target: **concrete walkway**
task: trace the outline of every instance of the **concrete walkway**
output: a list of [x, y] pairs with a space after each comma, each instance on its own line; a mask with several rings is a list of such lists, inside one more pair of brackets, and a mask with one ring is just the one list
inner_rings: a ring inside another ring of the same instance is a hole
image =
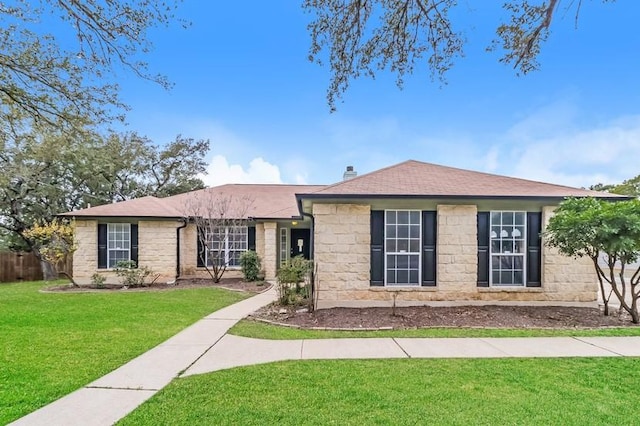
[[227, 335], [227, 330], [238, 321], [276, 298], [275, 289], [271, 290], [217, 311], [192, 325], [163, 343], [92, 383], [12, 423], [16, 425], [111, 425], [125, 416], [177, 377], [210, 372], [234, 367], [286, 360], [325, 359], [418, 358], [557, 357], [599, 357], [640, 356], [640, 337], [569, 337], [509, 338], [359, 338], [304, 340], [263, 340]]
[[129, 413], [160, 390], [195, 362], [217, 343], [235, 323], [261, 307], [270, 303], [276, 299], [276, 292], [273, 288], [265, 292], [217, 311], [192, 325], [161, 344], [101, 378], [74, 392], [16, 421], [11, 425], [41, 425], [45, 426], [72, 425], [111, 425]]

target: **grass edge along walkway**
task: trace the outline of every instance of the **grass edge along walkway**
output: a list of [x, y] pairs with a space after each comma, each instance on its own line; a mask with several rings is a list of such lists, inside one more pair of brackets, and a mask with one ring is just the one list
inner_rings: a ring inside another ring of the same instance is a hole
[[245, 337], [273, 340], [321, 339], [330, 338], [374, 338], [387, 337], [410, 338], [454, 338], [477, 337], [584, 337], [607, 336], [640, 336], [640, 327], [636, 326], [589, 329], [538, 329], [534, 328], [522, 329], [480, 328], [462, 328], [458, 327], [444, 328], [427, 328], [380, 330], [329, 330], [307, 329], [276, 325], [250, 319], [246, 319], [239, 322], [229, 330], [229, 334]]

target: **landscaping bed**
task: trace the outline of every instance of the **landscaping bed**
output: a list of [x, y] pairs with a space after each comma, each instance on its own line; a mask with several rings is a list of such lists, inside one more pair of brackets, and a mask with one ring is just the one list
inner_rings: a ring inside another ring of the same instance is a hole
[[240, 278], [222, 278], [219, 283], [214, 283], [211, 279], [195, 278], [179, 279], [175, 284], [168, 284], [164, 282], [157, 281], [148, 285], [137, 287], [128, 287], [121, 284], [102, 284], [100, 287], [93, 284], [82, 285], [78, 287], [71, 284], [57, 285], [44, 288], [42, 291], [47, 292], [99, 292], [122, 291], [157, 291], [175, 289], [198, 288], [212, 287], [252, 293], [261, 293], [270, 287], [270, 284], [263, 281], [247, 282]]
[[283, 308], [275, 303], [253, 313], [252, 318], [285, 325], [303, 328], [356, 329], [406, 329], [436, 327], [491, 328], [503, 328], [516, 329], [539, 328], [562, 329], [614, 327], [634, 327], [629, 316], [625, 314], [619, 314], [615, 309], [612, 315], [606, 316], [597, 308], [545, 306], [471, 306], [437, 307], [422, 306], [416, 307], [397, 307], [394, 316], [390, 307], [363, 308], [339, 308], [325, 309], [309, 312], [300, 308]]

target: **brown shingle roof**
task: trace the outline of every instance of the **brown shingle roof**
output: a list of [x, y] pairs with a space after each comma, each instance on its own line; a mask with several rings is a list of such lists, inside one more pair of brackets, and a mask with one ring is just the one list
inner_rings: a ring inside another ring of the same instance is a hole
[[140, 198], [83, 209], [61, 214], [64, 216], [89, 217], [182, 217], [181, 213], [166, 203], [165, 199], [149, 196]]
[[[166, 217], [175, 218], [191, 214], [195, 205], [203, 200], [222, 200], [228, 197], [233, 202], [244, 204], [245, 199], [249, 208], [243, 209], [244, 217], [283, 219], [299, 215], [295, 195], [299, 192], [314, 192], [324, 187], [317, 185], [244, 184], [228, 184], [163, 198], [149, 196], [141, 198], [64, 213], [63, 216], [92, 217]], [[232, 207], [231, 210], [238, 211]]]
[[325, 187], [314, 192], [298, 196], [299, 198], [363, 196], [379, 196], [466, 197], [542, 197], [559, 198], [571, 196], [621, 197], [614, 194], [575, 188], [492, 174], [460, 169], [412, 160], [375, 171], [349, 180]]

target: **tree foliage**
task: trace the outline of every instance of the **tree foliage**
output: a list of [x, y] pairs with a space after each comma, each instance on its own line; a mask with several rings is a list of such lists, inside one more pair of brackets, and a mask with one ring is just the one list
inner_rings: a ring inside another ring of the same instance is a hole
[[103, 137], [87, 132], [76, 131], [72, 134], [45, 125], [26, 132], [5, 136], [0, 152], [0, 169], [4, 171], [0, 176], [0, 227], [10, 233], [11, 243], [15, 248], [29, 249], [33, 245], [24, 235], [24, 231], [37, 222], [50, 222], [59, 213], [149, 195], [162, 197], [204, 187], [203, 182], [196, 176], [206, 171], [205, 156], [209, 148], [209, 142], [205, 140], [195, 140], [178, 136], [174, 141], [163, 146], [156, 145], [150, 140], [134, 133], [120, 134]]
[[601, 292], [605, 305], [605, 314], [608, 314], [608, 303], [612, 293], [616, 295], [621, 307], [630, 314], [634, 323], [640, 322], [637, 304], [640, 294], [640, 268], [636, 262], [640, 257], [640, 200], [632, 200], [610, 202], [588, 198], [568, 199], [560, 205], [550, 220], [545, 233], [546, 244], [559, 250], [562, 254], [573, 257], [587, 257], [592, 260], [599, 282]]
[[[331, 79], [327, 94], [330, 107], [335, 110], [335, 103], [347, 89], [351, 79], [364, 75], [374, 77], [379, 70], [388, 69], [396, 74], [398, 86], [402, 86], [404, 75], [412, 73], [416, 64], [425, 60], [433, 78], [445, 82], [445, 75], [458, 57], [462, 56], [465, 37], [452, 18], [456, 12], [457, 0], [305, 0], [302, 7], [314, 17], [308, 28], [311, 35], [310, 60], [322, 63], [326, 55], [331, 71]], [[560, 0], [511, 0], [503, 4], [507, 19], [496, 29], [496, 37], [488, 50], [499, 49], [505, 51], [500, 61], [513, 66], [519, 72], [525, 74], [539, 68], [537, 58], [543, 43], [547, 40], [553, 19], [559, 8]], [[568, 2], [565, 12], [573, 10], [578, 18], [582, 0]], [[601, 0], [606, 3], [615, 0]]]
[[31, 242], [40, 259], [48, 263], [54, 269], [56, 276], [61, 273], [68, 277], [75, 286], [76, 284], [72, 277], [64, 268], [67, 258], [76, 251], [77, 245], [74, 236], [74, 228], [73, 223], [67, 223], [54, 219], [50, 222], [42, 224], [36, 223], [30, 228], [24, 231], [23, 236]]
[[166, 26], [175, 21], [175, 2], [150, 0], [42, 0], [36, 1], [14, 0], [0, 3], [0, 16], [4, 25], [0, 34], [0, 122], [5, 124], [28, 119], [35, 122], [68, 127], [75, 127], [89, 122], [96, 123], [108, 122], [115, 118], [121, 119], [124, 106], [118, 96], [117, 75], [120, 70], [168, 87], [165, 77], [152, 74], [141, 58], [153, 47], [147, 35], [149, 29], [159, 26]]

